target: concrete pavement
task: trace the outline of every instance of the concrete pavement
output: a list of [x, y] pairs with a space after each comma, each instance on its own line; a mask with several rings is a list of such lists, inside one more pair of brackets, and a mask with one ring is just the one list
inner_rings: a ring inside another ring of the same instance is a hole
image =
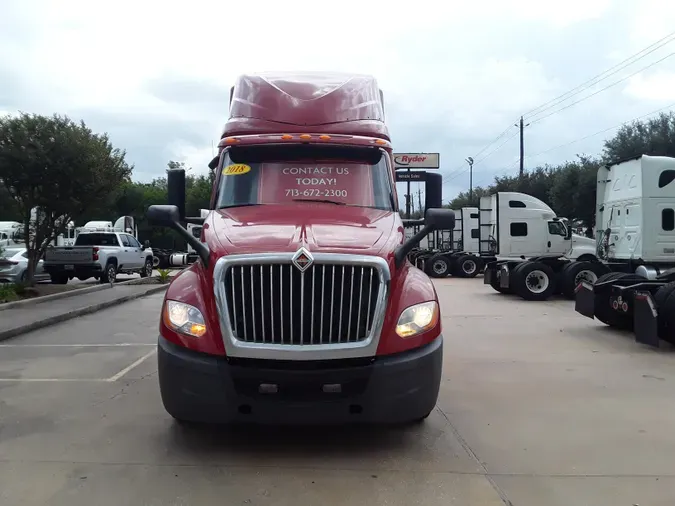
[[435, 282], [441, 299], [446, 340], [444, 378], [437, 410], [420, 426], [408, 428], [341, 429], [207, 428], [188, 432], [175, 425], [162, 408], [157, 387], [155, 345], [161, 293], [0, 343], [0, 504], [5, 505], [240, 505], [395, 505], [632, 506], [672, 506], [675, 491], [675, 435], [669, 429], [675, 421], [675, 409], [668, 403], [675, 378], [672, 350], [647, 350], [626, 337], [576, 314], [567, 301], [532, 303], [496, 294], [478, 280], [445, 279]]
[[68, 297], [51, 300], [36, 304], [32, 302], [0, 311], [0, 341], [4, 340], [38, 329], [110, 307], [151, 294], [166, 290], [168, 284], [142, 284], [138, 285], [118, 285], [98, 291], [81, 294], [68, 293]]

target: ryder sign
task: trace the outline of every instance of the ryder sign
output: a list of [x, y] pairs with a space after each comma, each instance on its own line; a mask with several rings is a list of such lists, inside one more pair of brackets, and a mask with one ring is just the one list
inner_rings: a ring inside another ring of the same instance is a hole
[[440, 165], [440, 158], [439, 153], [394, 153], [394, 160], [395, 170], [410, 169], [439, 169]]

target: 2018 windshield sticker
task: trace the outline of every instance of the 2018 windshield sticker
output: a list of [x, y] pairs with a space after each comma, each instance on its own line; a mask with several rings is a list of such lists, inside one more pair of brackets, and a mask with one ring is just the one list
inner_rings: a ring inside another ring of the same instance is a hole
[[251, 166], [244, 164], [232, 164], [228, 166], [223, 168], [222, 173], [224, 176], [245, 174], [251, 171]]

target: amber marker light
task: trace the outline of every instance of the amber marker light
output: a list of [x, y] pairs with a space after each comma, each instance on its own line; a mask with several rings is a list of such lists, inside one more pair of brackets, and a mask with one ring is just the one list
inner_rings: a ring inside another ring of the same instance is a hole
[[321, 135], [320, 134], [319, 139], [324, 140], [329, 140], [332, 138], [328, 135]]
[[281, 136], [282, 141], [283, 140], [290, 140], [294, 137], [293, 136], [288, 134], [285, 134]]
[[239, 142], [240, 141], [236, 138], [232, 137], [227, 137], [229, 138], [225, 138], [225, 140], [224, 140], [226, 144], [235, 144]]
[[299, 137], [304, 140], [311, 140], [311, 135], [307, 134], [301, 134]]

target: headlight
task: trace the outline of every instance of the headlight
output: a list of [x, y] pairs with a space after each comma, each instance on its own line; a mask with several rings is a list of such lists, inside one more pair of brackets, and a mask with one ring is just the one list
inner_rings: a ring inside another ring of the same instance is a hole
[[204, 335], [206, 331], [205, 321], [201, 312], [196, 308], [187, 304], [170, 300], [166, 302], [164, 312], [164, 321], [167, 326], [180, 333], [196, 337], [200, 337]]
[[439, 315], [438, 304], [434, 301], [429, 301], [409, 307], [402, 312], [399, 318], [396, 328], [396, 333], [403, 338], [409, 338], [431, 329], [438, 323]]

